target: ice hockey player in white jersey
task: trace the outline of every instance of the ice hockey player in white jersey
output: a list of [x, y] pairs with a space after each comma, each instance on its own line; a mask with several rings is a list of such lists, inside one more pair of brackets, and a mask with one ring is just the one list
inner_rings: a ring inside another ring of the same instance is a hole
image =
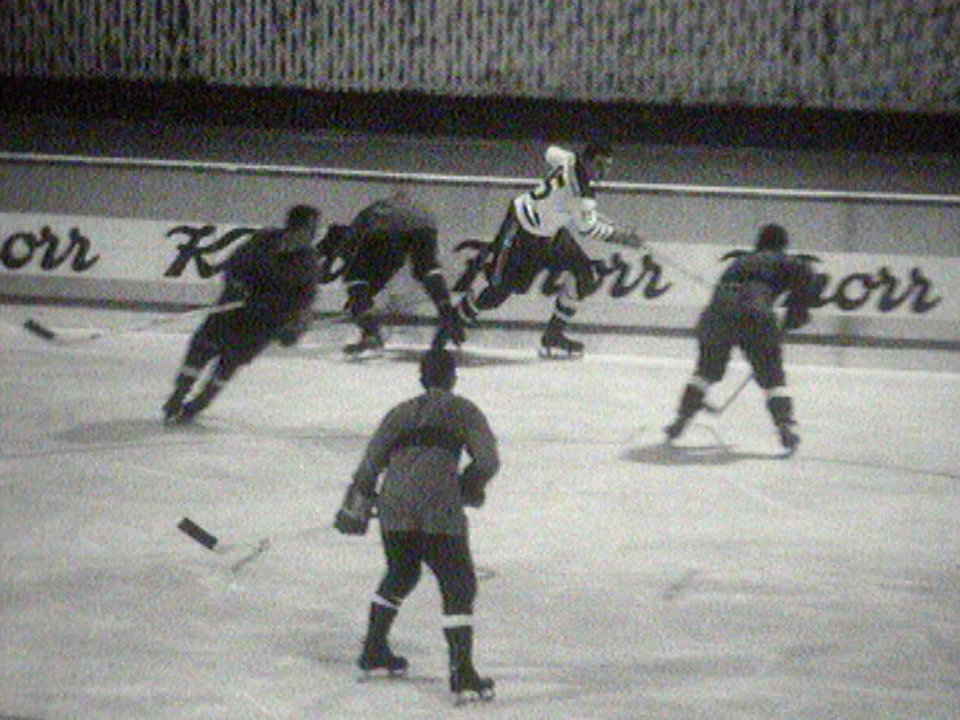
[[457, 307], [467, 324], [476, 324], [479, 312], [497, 308], [514, 293], [525, 291], [534, 275], [544, 268], [558, 275], [560, 287], [554, 305], [552, 315], [541, 338], [541, 352], [547, 356], [557, 352], [567, 355], [580, 355], [584, 344], [566, 336], [565, 329], [577, 311], [579, 303], [595, 286], [597, 281], [591, 260], [580, 245], [582, 239], [593, 239], [639, 247], [641, 243], [635, 235], [619, 232], [598, 214], [593, 184], [605, 176], [613, 155], [611, 147], [603, 143], [589, 143], [580, 154], [552, 144], [544, 154], [550, 170], [536, 187], [512, 199], [483, 269], [486, 286], [476, 292], [469, 290]]

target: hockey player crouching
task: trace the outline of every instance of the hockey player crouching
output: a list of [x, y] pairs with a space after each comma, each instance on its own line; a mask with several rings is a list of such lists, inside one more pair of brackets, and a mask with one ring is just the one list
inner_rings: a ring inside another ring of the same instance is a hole
[[[189, 422], [208, 406], [241, 367], [251, 362], [275, 340], [286, 346], [296, 343], [309, 325], [309, 317], [317, 286], [318, 264], [313, 246], [320, 217], [319, 211], [312, 206], [298, 205], [289, 210], [285, 227], [264, 229], [257, 232], [228, 259], [223, 270], [225, 284], [218, 305], [243, 303], [237, 308], [209, 314], [192, 336], [172, 393], [163, 407], [165, 422], [170, 425]], [[188, 402], [187, 397], [207, 366], [213, 364], [207, 382]]]
[[[425, 392], [394, 407], [386, 414], [369, 443], [335, 520], [335, 527], [344, 534], [365, 534], [375, 502], [388, 569], [372, 598], [367, 631], [358, 665], [364, 673], [379, 670], [401, 675], [407, 671], [407, 660], [392, 653], [387, 636], [403, 601], [415, 589], [425, 563], [438, 579], [442, 600], [444, 633], [449, 653], [449, 687], [459, 701], [474, 696], [491, 699], [495, 682], [478, 674], [472, 661], [473, 633], [472, 620], [477, 581], [469, 544], [464, 507], [481, 507], [485, 498], [485, 486], [499, 469], [497, 442], [482, 411], [472, 402], [451, 392], [457, 380], [454, 354], [444, 349], [432, 349], [422, 356], [419, 374]], [[471, 460], [462, 472], [458, 472], [463, 449]], [[381, 473], [384, 477], [378, 494], [377, 485]]]
[[384, 345], [378, 321], [374, 314], [374, 300], [409, 260], [413, 276], [420, 284], [436, 308], [438, 325], [433, 342], [434, 347], [443, 347], [449, 339], [459, 346], [465, 338], [462, 321], [452, 306], [449, 291], [438, 260], [437, 222], [433, 214], [420, 204], [411, 200], [401, 189], [389, 196], [375, 201], [362, 209], [349, 225], [331, 224], [318, 248], [320, 256], [342, 256], [346, 265], [343, 279], [348, 295], [346, 310], [361, 334], [360, 339], [345, 346], [344, 353], [349, 357], [361, 357], [382, 352]]
[[[695, 372], [684, 388], [676, 419], [664, 429], [668, 442], [678, 438], [694, 415], [705, 406], [704, 399], [709, 387], [723, 378], [734, 346], [739, 346], [752, 367], [753, 376], [766, 395], [767, 407], [777, 429], [785, 451], [792, 454], [801, 440], [796, 432], [792, 399], [786, 391], [786, 381], [782, 357], [782, 333], [800, 327], [808, 322], [813, 290], [813, 273], [806, 261], [785, 252], [789, 241], [787, 231], [778, 224], [766, 224], [759, 230], [754, 251], [740, 256], [724, 271], [715, 288], [711, 299], [701, 314], [696, 329], [699, 350]], [[774, 303], [783, 295], [787, 309], [781, 331], [774, 309]]]

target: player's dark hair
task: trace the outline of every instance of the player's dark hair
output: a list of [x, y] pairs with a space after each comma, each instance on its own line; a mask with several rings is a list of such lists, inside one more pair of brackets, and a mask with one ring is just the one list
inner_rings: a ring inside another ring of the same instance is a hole
[[761, 227], [757, 235], [756, 246], [756, 250], [770, 250], [781, 251], [785, 249], [789, 242], [788, 234], [785, 228], [777, 224], [771, 223]]
[[585, 161], [589, 161], [597, 157], [602, 157], [613, 158], [613, 149], [611, 145], [602, 141], [592, 141], [587, 143], [582, 152], [582, 157]]
[[293, 228], [302, 227], [315, 220], [319, 217], [319, 213], [318, 209], [312, 206], [304, 204], [299, 204], [292, 207], [288, 212], [286, 221], [287, 227]]
[[456, 357], [447, 349], [430, 349], [422, 355], [420, 365], [420, 380], [424, 388], [441, 388], [448, 389], [452, 388], [456, 377]]

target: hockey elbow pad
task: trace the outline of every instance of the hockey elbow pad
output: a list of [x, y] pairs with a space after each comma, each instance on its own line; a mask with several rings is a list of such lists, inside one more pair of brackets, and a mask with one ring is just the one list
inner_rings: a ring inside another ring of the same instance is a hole
[[337, 531], [346, 535], [366, 535], [370, 520], [373, 515], [377, 496], [364, 494], [355, 484], [351, 484], [348, 488], [343, 502], [335, 517], [334, 526]]

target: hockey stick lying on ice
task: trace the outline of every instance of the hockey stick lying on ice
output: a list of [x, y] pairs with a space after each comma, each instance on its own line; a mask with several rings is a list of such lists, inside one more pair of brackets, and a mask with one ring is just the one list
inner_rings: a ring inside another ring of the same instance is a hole
[[27, 319], [22, 326], [30, 332], [43, 339], [61, 345], [74, 345], [86, 343], [119, 335], [141, 332], [160, 326], [196, 317], [223, 313], [243, 306], [245, 302], [239, 301], [216, 305], [209, 305], [190, 311], [157, 317], [146, 322], [111, 330], [97, 331], [79, 336], [65, 337], [56, 331], [33, 319]]
[[188, 536], [211, 551], [224, 556], [231, 555], [235, 556], [229, 567], [231, 573], [237, 573], [245, 566], [268, 550], [270, 546], [269, 538], [264, 538], [253, 544], [239, 545], [221, 543], [218, 538], [201, 527], [189, 518], [185, 516], [180, 522], [177, 527]]

